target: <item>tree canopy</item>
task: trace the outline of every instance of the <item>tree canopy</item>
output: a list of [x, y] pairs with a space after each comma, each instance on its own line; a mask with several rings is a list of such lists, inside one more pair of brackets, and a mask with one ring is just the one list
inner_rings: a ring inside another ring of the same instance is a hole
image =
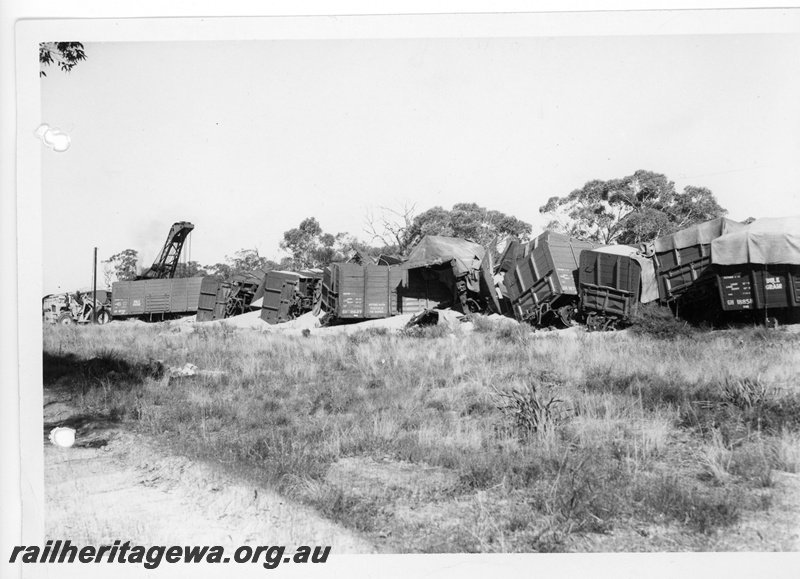
[[202, 266], [198, 261], [189, 261], [187, 262], [179, 262], [176, 266], [174, 277], [177, 278], [187, 278], [204, 276], [209, 274], [205, 266]]
[[458, 203], [450, 210], [437, 206], [415, 216], [407, 209], [401, 212], [393, 212], [398, 219], [383, 222], [383, 234], [379, 233], [373, 236], [387, 242], [395, 242], [390, 245], [399, 255], [404, 256], [426, 235], [435, 235], [465, 238], [485, 246], [495, 245], [509, 238], [514, 238], [524, 241], [528, 240], [532, 231], [531, 224], [496, 210], [490, 210], [473, 203]]
[[202, 268], [209, 274], [222, 281], [229, 280], [235, 276], [245, 274], [259, 269], [264, 270], [269, 270], [278, 268], [278, 264], [260, 255], [257, 249], [242, 249], [234, 253], [233, 257], [225, 256], [225, 262]]
[[719, 205], [711, 190], [703, 187], [687, 186], [679, 193], [665, 175], [648, 171], [640, 170], [633, 174], [619, 179], [589, 181], [582, 187], [562, 197], [552, 196], [539, 212], [550, 217], [547, 229], [567, 234], [571, 236], [606, 244], [638, 244], [723, 215], [728, 212]]
[[284, 238], [278, 246], [290, 254], [290, 266], [296, 269], [301, 269], [323, 267], [335, 261], [343, 261], [348, 258], [345, 254], [349, 245], [353, 245], [354, 238], [344, 233], [332, 234], [323, 232], [319, 223], [313, 216], [303, 220], [299, 226], [284, 232]]
[[39, 44], [40, 76], [46, 76], [46, 72], [42, 68], [55, 63], [62, 71], [69, 73], [76, 64], [81, 61], [87, 59], [82, 42], [72, 42], [43, 42]]
[[138, 251], [131, 249], [126, 249], [110, 257], [102, 262], [104, 264], [104, 280], [107, 286], [110, 286], [113, 281], [127, 281], [136, 279], [136, 268], [138, 260]]

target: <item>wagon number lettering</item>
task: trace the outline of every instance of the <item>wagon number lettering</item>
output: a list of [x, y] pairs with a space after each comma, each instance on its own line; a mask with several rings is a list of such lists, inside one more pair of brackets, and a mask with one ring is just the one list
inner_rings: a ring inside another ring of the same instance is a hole
[[748, 305], [752, 304], [753, 300], [751, 298], [748, 298], [744, 299], [737, 299], [736, 301], [736, 305]]

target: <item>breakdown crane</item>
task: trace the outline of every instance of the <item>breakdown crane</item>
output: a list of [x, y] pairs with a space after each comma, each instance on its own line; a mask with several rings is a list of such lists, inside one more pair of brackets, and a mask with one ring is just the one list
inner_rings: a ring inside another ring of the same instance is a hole
[[184, 221], [173, 224], [162, 249], [151, 267], [134, 280], [115, 282], [112, 287], [112, 315], [116, 318], [136, 317], [151, 321], [195, 313], [198, 309], [201, 287], [204, 277], [185, 278], [174, 278], [181, 252], [188, 235], [194, 228], [194, 224]]
[[173, 223], [164, 245], [151, 267], [136, 278], [137, 280], [150, 279], [169, 279], [173, 278], [177, 267], [182, 249], [188, 235], [194, 228], [193, 224], [186, 221]]

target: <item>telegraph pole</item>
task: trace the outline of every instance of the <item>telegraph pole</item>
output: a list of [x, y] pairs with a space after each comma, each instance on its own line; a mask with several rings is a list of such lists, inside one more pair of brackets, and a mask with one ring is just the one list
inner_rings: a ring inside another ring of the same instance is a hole
[[93, 286], [92, 297], [93, 301], [92, 306], [92, 324], [97, 324], [97, 304], [96, 300], [97, 282], [97, 247], [94, 248], [93, 271]]

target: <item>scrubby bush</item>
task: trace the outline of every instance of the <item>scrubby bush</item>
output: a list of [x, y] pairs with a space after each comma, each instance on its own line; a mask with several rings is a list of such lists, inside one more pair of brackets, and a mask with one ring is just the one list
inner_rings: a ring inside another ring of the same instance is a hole
[[638, 335], [644, 335], [663, 340], [673, 340], [691, 337], [695, 331], [688, 323], [675, 318], [669, 308], [661, 306], [655, 303], [641, 305], [631, 318], [631, 324], [630, 331]]

